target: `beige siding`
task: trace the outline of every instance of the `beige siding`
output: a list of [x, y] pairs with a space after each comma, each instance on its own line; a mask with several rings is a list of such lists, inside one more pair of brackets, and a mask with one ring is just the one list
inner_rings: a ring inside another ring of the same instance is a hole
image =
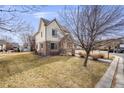
[[[43, 20], [39, 26], [39, 31], [37, 35], [35, 37], [35, 42], [37, 46], [38, 46], [37, 51], [40, 51], [40, 43], [41, 43], [45, 42], [45, 27], [43, 22]], [[42, 38], [41, 35], [41, 31], [42, 33]]]
[[0, 50], [2, 50], [6, 49], [6, 44], [2, 44], [1, 46], [0, 44]]
[[[60, 29], [56, 22], [57, 21], [53, 21], [52, 23], [47, 26], [47, 31], [46, 29], [47, 33], [47, 41], [60, 41], [63, 36], [64, 36], [62, 31]], [[52, 34], [52, 29], [55, 29], [57, 32], [57, 37], [53, 37]]]

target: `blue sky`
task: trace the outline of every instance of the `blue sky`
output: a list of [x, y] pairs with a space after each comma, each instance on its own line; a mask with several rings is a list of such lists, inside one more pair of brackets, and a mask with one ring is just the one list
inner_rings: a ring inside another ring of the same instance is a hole
[[[32, 13], [18, 13], [17, 15], [24, 20], [29, 24], [33, 26], [34, 28], [34, 32], [37, 32], [38, 30], [40, 19], [41, 17], [51, 20], [55, 18], [59, 18], [58, 12], [62, 11], [65, 6], [55, 5], [57, 6], [53, 5], [49, 5], [47, 6], [43, 6], [40, 11], [35, 11]], [[9, 32], [5, 33], [1, 32], [3, 33], [0, 33], [0, 35], [4, 34], [8, 35], [14, 39], [14, 43], [15, 42], [21, 43], [21, 39], [19, 38], [19, 34], [7, 33]], [[17, 9], [19, 9], [19, 6], [16, 6]], [[4, 6], [7, 7], [9, 6]]]
[[[55, 18], [58, 18], [59, 17], [58, 12], [62, 10], [64, 7], [65, 6], [56, 6], [50, 5], [52, 6], [43, 6], [41, 10], [39, 11], [35, 11], [32, 13], [18, 13], [18, 16], [24, 20], [29, 24], [33, 26], [34, 28], [34, 32], [37, 32], [38, 30], [40, 19], [41, 17], [51, 20]], [[14, 42], [22, 43], [21, 42], [20, 38], [17, 38], [20, 36], [17, 34], [7, 32], [5, 33], [2, 32], [1, 35], [9, 35], [10, 38], [11, 36], [14, 40]], [[9, 6], [4, 6], [7, 7]], [[18, 10], [18, 5], [17, 8]]]
[[33, 25], [35, 28], [35, 30], [37, 30], [39, 22], [41, 17], [51, 20], [55, 18], [58, 18], [59, 14], [58, 16], [58, 12], [62, 10], [64, 7], [65, 6], [46, 6], [42, 8], [40, 12], [35, 12], [31, 14], [25, 14], [22, 16], [24, 20], [26, 20], [29, 24], [30, 22], [32, 26]]

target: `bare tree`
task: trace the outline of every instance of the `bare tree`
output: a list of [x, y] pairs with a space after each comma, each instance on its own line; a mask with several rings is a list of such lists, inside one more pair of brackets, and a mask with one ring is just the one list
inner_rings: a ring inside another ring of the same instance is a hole
[[[21, 15], [25, 14], [23, 15], [30, 14], [36, 12], [42, 11], [42, 8], [46, 6], [34, 5], [0, 5], [0, 32], [3, 33], [3, 32], [6, 33], [10, 32], [10, 33], [5, 35], [14, 34], [18, 35], [19, 34], [24, 36], [28, 39], [28, 43], [29, 41], [32, 46], [33, 41], [32, 43], [32, 35], [34, 34], [28, 33], [26, 32], [30, 32], [29, 25], [25, 20], [24, 22], [24, 18], [23, 20], [20, 16]], [[14, 33], [11, 33], [12, 31]], [[11, 41], [10, 39], [9, 41]]]
[[17, 33], [17, 28], [21, 30], [22, 28], [26, 28], [23, 26], [26, 25], [24, 21], [23, 20], [19, 18], [20, 17], [16, 15], [20, 14], [22, 14], [26, 13], [24, 14], [36, 12], [37, 10], [37, 12], [42, 10], [43, 7], [46, 7], [44, 6], [42, 6], [38, 5], [40, 6], [36, 5], [38, 6], [34, 5], [0, 5], [0, 30], [3, 31], [15, 32], [16, 31]]
[[86, 53], [86, 57], [84, 63], [85, 68], [87, 65], [88, 58], [93, 47], [95, 47], [96, 44], [100, 37], [104, 37], [104, 38], [109, 35], [111, 36], [116, 34], [117, 35], [121, 35], [119, 34], [123, 32], [122, 30], [124, 27], [124, 21], [123, 12], [123, 8], [122, 8], [118, 6], [100, 6], [94, 5], [96, 6], [76, 6], [70, 7], [72, 6], [65, 7], [64, 11], [60, 13], [62, 20], [68, 28], [74, 37], [76, 41], [76, 44], [82, 47], [82, 49], [84, 49]]
[[0, 40], [3, 40], [7, 42], [12, 42], [13, 41], [12, 37], [11, 37], [7, 35], [0, 35]]
[[27, 44], [29, 47], [30, 45], [31, 51], [34, 50], [34, 39], [33, 34], [34, 36], [34, 30], [32, 26], [28, 25], [27, 27], [28, 31], [27, 31], [20, 33], [20, 38], [23, 43], [23, 44]]
[[42, 6], [44, 5], [0, 5], [0, 12], [14, 13], [12, 12], [17, 13], [15, 12], [20, 13], [29, 13], [36, 12], [37, 10], [37, 12], [42, 10], [44, 6], [45, 8], [46, 6], [47, 5]]

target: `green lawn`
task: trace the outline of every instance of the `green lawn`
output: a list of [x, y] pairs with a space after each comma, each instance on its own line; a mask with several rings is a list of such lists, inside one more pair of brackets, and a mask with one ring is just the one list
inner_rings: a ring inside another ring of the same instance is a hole
[[0, 58], [0, 87], [94, 87], [94, 85], [98, 82], [101, 77], [105, 72], [109, 65], [105, 63], [103, 63], [92, 61], [90, 60], [87, 68], [83, 67], [83, 59], [77, 57], [65, 56], [60, 56], [46, 57], [42, 57], [44, 58], [31, 54], [33, 53], [19, 53], [21, 54], [16, 53], [18, 54], [6, 56]]

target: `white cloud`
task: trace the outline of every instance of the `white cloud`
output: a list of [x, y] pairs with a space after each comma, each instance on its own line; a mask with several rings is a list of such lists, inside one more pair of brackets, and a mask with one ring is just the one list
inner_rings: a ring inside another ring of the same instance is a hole
[[37, 18], [41, 18], [41, 17], [49, 19], [57, 18], [58, 17], [58, 13], [56, 12], [36, 12], [38, 13], [34, 13], [33, 16], [35, 16]]

